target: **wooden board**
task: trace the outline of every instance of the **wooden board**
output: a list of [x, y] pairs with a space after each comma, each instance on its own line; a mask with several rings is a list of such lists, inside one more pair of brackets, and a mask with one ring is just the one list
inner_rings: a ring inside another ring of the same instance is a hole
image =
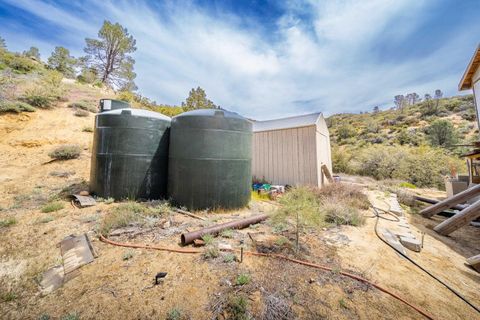
[[419, 212], [425, 217], [430, 217], [443, 211], [444, 210], [454, 207], [456, 205], [467, 202], [470, 199], [480, 194], [480, 184], [459, 193], [452, 197], [439, 202], [431, 206], [424, 209]]
[[467, 264], [469, 265], [477, 271], [480, 272], [480, 255], [476, 255], [476, 256], [471, 257], [467, 259]]
[[435, 231], [443, 235], [447, 235], [451, 233], [461, 227], [468, 224], [472, 221], [479, 217], [480, 217], [480, 200], [478, 200], [467, 208], [463, 210], [446, 220], [441, 223], [434, 228]]
[[94, 260], [94, 256], [92, 252], [90, 243], [85, 234], [78, 236], [71, 235], [65, 238], [60, 244], [61, 253], [63, 258], [64, 266], [64, 271], [66, 275], [70, 273], [84, 265], [90, 263]]
[[321, 169], [323, 173], [329, 182], [332, 183], [334, 182], [333, 178], [328, 168], [324, 163], [321, 167]]

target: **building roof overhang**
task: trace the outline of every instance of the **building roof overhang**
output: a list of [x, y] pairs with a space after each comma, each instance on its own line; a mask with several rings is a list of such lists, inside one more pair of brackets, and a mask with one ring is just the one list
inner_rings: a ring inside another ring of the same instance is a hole
[[467, 89], [471, 89], [473, 85], [472, 80], [473, 76], [478, 68], [480, 67], [480, 45], [478, 45], [473, 56], [470, 61], [463, 75], [458, 87], [459, 91], [465, 90]]

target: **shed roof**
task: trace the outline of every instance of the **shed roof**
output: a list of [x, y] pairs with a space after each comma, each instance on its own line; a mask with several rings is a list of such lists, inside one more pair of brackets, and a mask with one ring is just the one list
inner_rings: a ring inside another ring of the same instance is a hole
[[467, 89], [471, 89], [473, 84], [472, 82], [472, 78], [476, 71], [480, 66], [480, 44], [479, 44], [469, 64], [466, 69], [462, 78], [459, 84], [459, 91], [461, 91]]
[[295, 128], [308, 126], [315, 125], [320, 117], [322, 116], [322, 112], [317, 112], [317, 113], [278, 119], [263, 121], [253, 121], [253, 131], [255, 132], [275, 130], [284, 129]]

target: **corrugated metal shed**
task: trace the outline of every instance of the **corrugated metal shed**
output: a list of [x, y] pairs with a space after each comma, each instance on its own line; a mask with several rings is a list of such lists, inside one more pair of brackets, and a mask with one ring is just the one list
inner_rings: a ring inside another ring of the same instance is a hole
[[256, 179], [263, 179], [274, 184], [289, 185], [310, 185], [320, 187], [327, 182], [321, 170], [321, 165], [326, 165], [328, 169], [332, 170], [329, 132], [322, 113], [313, 113], [305, 115], [265, 121], [253, 121], [253, 129], [254, 133], [253, 142], [252, 173]]

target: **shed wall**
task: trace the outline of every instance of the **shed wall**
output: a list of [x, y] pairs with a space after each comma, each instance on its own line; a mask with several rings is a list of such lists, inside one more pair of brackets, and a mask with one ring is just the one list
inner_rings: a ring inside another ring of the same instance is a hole
[[322, 139], [317, 143], [318, 134], [316, 125], [305, 127], [256, 132], [254, 133], [253, 146], [252, 175], [258, 178], [264, 178], [274, 184], [288, 185], [307, 185], [320, 186], [321, 182], [318, 175], [319, 165], [318, 159], [325, 157], [329, 157], [329, 155], [323, 155], [327, 152], [317, 152], [317, 144], [323, 150], [330, 152], [328, 139]]

